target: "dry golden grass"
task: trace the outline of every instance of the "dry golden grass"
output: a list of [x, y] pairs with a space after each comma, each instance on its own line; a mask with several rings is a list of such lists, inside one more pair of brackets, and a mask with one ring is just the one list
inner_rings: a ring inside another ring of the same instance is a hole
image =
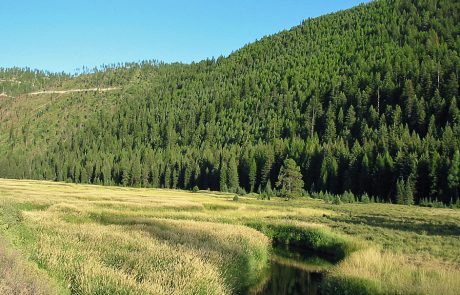
[[[34, 261], [46, 269], [73, 293], [82, 294], [229, 294], [250, 284], [260, 270], [266, 266], [270, 241], [266, 236], [245, 226], [188, 220], [174, 220], [149, 216], [158, 211], [203, 211], [207, 208], [215, 212], [213, 205], [222, 208], [228, 202], [211, 195], [206, 197], [207, 202], [203, 202], [199, 197], [186, 192], [139, 190], [129, 190], [121, 188], [106, 188], [91, 186], [80, 186], [42, 182], [21, 182], [1, 180], [0, 190], [5, 204], [22, 209], [20, 224], [33, 234], [33, 242], [23, 246], [28, 249]], [[10, 233], [20, 240], [21, 230], [17, 233]]]
[[393, 294], [396, 290], [398, 294], [433, 294], [456, 295], [460, 289], [460, 270], [457, 266], [432, 260], [416, 259], [406, 256], [372, 248], [354, 253], [338, 265], [333, 272], [333, 276], [356, 278], [370, 280], [385, 294]]
[[[392, 293], [459, 294], [460, 243], [458, 226], [460, 219], [460, 210], [424, 208], [378, 204], [329, 205], [318, 200], [300, 199], [287, 202], [276, 198], [264, 201], [249, 197], [240, 197], [238, 202], [233, 201], [233, 195], [201, 191], [197, 193], [175, 190], [122, 188], [37, 181], [0, 180], [0, 232], [25, 253], [64, 288], [75, 294], [230, 294], [251, 284], [267, 263], [270, 241], [265, 235], [246, 226], [254, 223], [293, 226], [301, 230], [332, 234], [332, 240], [338, 243], [346, 241], [361, 247], [376, 246], [371, 249], [355, 252], [330, 272], [331, 277], [359, 277], [375, 282], [380, 290]], [[350, 235], [344, 239], [343, 233]]]

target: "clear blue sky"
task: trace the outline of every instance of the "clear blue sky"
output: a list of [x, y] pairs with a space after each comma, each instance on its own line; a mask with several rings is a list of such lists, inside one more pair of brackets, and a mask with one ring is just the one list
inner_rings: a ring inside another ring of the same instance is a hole
[[185, 0], [128, 0], [124, 1], [92, 0], [0, 0], [0, 67], [25, 66], [44, 70], [72, 72], [83, 65], [91, 68], [103, 64], [154, 59], [170, 62], [177, 61], [185, 62], [198, 61], [208, 57], [226, 55], [246, 44], [262, 37], [299, 24], [304, 19], [352, 7], [367, 0], [327, 0], [323, 1], [297, 0], [229, 0], [225, 1]]

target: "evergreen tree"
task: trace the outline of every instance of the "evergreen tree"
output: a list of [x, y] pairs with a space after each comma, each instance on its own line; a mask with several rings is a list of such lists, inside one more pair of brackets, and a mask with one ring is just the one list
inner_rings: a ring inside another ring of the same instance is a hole
[[227, 182], [228, 184], [228, 168], [226, 163], [223, 159], [222, 161], [219, 175], [219, 183], [220, 191], [226, 192], [228, 189]]
[[278, 178], [277, 185], [281, 190], [284, 195], [288, 198], [290, 198], [302, 192], [304, 184], [300, 170], [300, 168], [293, 159], [287, 158], [284, 162], [279, 174]]
[[121, 182], [123, 186], [128, 186], [130, 182], [130, 175], [128, 167], [123, 167], [122, 174], [122, 180]]
[[405, 181], [401, 178], [397, 180], [396, 189], [396, 203], [401, 205], [405, 203], [406, 193], [406, 186]]
[[254, 192], [255, 188], [256, 175], [257, 171], [257, 165], [255, 159], [252, 159], [249, 164], [249, 173], [248, 171], [249, 180], [250, 192]]
[[266, 185], [264, 189], [264, 192], [263, 192], [270, 200], [270, 198], [273, 194], [272, 186], [271, 185], [271, 181], [269, 180]]
[[459, 199], [460, 187], [460, 154], [459, 150], [456, 150], [452, 159], [448, 173], [448, 187], [452, 196], [454, 202]]
[[[81, 171], [80, 180], [81, 183], [89, 183], [89, 178], [87, 170], [85, 167], [82, 167]], [[46, 179], [49, 179], [49, 176], [46, 176]]]
[[234, 157], [231, 157], [227, 166], [227, 174], [228, 188], [233, 191], [235, 191], [239, 188], [239, 184], [238, 167], [236, 161]]
[[413, 192], [412, 185], [410, 179], [407, 179], [405, 182], [404, 179], [400, 178], [397, 182], [396, 189], [397, 187], [397, 191], [396, 200], [397, 204], [412, 205], [413, 203]]
[[404, 204], [409, 205], [413, 205], [414, 201], [413, 192], [413, 187], [412, 183], [410, 179], [407, 179], [405, 185], [405, 191]]
[[141, 185], [142, 177], [141, 170], [141, 166], [138, 159], [134, 159], [132, 164], [131, 177], [131, 185], [137, 187], [138, 187]]

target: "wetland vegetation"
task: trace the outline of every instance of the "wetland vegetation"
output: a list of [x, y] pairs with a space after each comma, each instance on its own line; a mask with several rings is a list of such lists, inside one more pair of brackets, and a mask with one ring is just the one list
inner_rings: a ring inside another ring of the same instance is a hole
[[[194, 192], [175, 190], [110, 187], [38, 181], [2, 180], [0, 182], [0, 234], [8, 240], [8, 247], [27, 268], [20, 270], [29, 273], [24, 278], [35, 278], [38, 273], [56, 284], [55, 293], [84, 294], [241, 294], [252, 288], [266, 294], [281, 287], [280, 272], [292, 271], [281, 280], [292, 280], [303, 284], [292, 288], [306, 288], [313, 293], [318, 287], [322, 294], [352, 293], [373, 294], [411, 293], [418, 294], [457, 294], [460, 289], [458, 278], [460, 274], [460, 209], [428, 208], [402, 205], [357, 203], [336, 205], [307, 197], [290, 199], [273, 197], [269, 200], [261, 200], [252, 195], [240, 196], [236, 202], [233, 194], [205, 191]], [[307, 286], [304, 281], [295, 280], [296, 276], [311, 281]], [[304, 252], [320, 255], [309, 259]], [[9, 286], [8, 281], [0, 282]]]

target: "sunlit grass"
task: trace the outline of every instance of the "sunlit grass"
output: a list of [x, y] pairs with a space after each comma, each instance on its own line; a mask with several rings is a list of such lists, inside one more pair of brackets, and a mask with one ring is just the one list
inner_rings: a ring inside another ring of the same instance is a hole
[[[456, 294], [460, 289], [456, 279], [460, 263], [460, 210], [425, 208], [379, 204], [350, 204], [338, 206], [307, 198], [288, 201], [280, 199], [258, 200], [253, 197], [240, 197], [238, 201], [233, 201], [233, 195], [203, 191], [192, 193], [188, 191], [94, 186], [35, 181], [0, 180], [0, 233], [28, 255], [30, 261], [42, 268], [65, 289], [75, 294], [231, 294], [254, 283], [269, 260], [270, 238], [286, 241], [298, 240], [300, 245], [327, 252], [333, 252], [344, 259], [327, 274], [329, 286], [335, 287], [334, 282], [346, 285], [346, 280], [359, 278], [359, 284], [370, 284], [372, 291], [432, 294], [438, 289], [444, 294]], [[397, 275], [401, 269], [406, 274]], [[356, 280], [351, 285], [356, 287]]]
[[[453, 295], [457, 294], [460, 289], [460, 269], [456, 266], [431, 260], [424, 260], [392, 253], [373, 248], [354, 253], [338, 265], [334, 270], [326, 283], [329, 287], [327, 294], [333, 294], [340, 290], [344, 292], [349, 291], [353, 291], [353, 288], [347, 289], [348, 282], [356, 281], [369, 288], [372, 293], [392, 294], [396, 292], [399, 294], [438, 294]], [[343, 289], [335, 289], [334, 282], [341, 284]]]

